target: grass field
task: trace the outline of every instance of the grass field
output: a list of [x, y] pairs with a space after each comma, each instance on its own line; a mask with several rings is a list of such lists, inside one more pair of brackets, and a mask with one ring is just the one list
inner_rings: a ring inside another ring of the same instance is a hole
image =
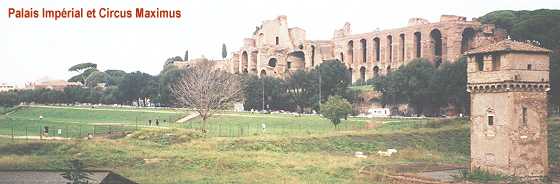
[[[96, 132], [108, 131], [108, 129], [113, 128], [119, 130], [125, 130], [136, 129], [137, 126], [143, 127], [148, 125], [148, 120], [152, 120], [154, 123], [157, 118], [161, 122], [161, 126], [167, 126], [169, 123], [162, 122], [176, 121], [180, 117], [184, 116], [184, 112], [169, 110], [126, 109], [102, 108], [59, 107], [23, 107], [6, 115], [0, 116], [0, 135], [11, 135], [13, 130], [15, 136], [26, 136], [26, 131], [28, 136], [38, 136], [42, 128], [46, 126], [50, 128], [49, 133], [54, 136], [52, 133], [56, 132], [56, 136], [67, 137], [73, 137], [84, 136], [94, 131], [94, 127], [97, 128]], [[57, 129], [61, 129], [61, 133], [59, 136]]]
[[[317, 115], [302, 115], [280, 114], [239, 113], [218, 113], [208, 120], [209, 134], [215, 136], [224, 136], [228, 137], [250, 135], [264, 134], [287, 135], [306, 135], [326, 133], [336, 131], [360, 130], [364, 130], [368, 122], [372, 123], [393, 122], [405, 124], [412, 124], [425, 121], [427, 120], [411, 119], [407, 120], [401, 119], [379, 118], [372, 119], [368, 118], [350, 117], [342, 122], [338, 127], [334, 127], [330, 121]], [[202, 120], [198, 117], [184, 124], [174, 125], [175, 127], [188, 128], [200, 128]], [[265, 128], [263, 131], [263, 123]]]
[[[84, 137], [87, 133], [130, 130], [148, 126], [148, 120], [152, 120], [153, 127], [157, 118], [160, 123], [160, 127], [168, 127], [196, 129], [201, 127], [201, 118], [196, 118], [185, 123], [173, 123], [178, 119], [186, 115], [184, 111], [172, 110], [128, 109], [102, 108], [68, 107], [36, 106], [34, 107], [25, 107], [0, 117], [0, 135], [12, 135], [12, 128], [14, 136], [38, 136], [43, 127], [49, 127], [49, 132], [51, 136], [70, 137]], [[208, 120], [209, 128], [208, 136], [230, 137], [251, 136], [262, 134], [287, 135], [307, 135], [340, 131], [365, 129], [367, 123], [371, 121], [379, 123], [383, 122], [414, 123], [426, 120], [411, 119], [407, 120], [398, 120], [385, 118], [371, 119], [350, 117], [336, 128], [328, 120], [317, 115], [266, 114], [254, 113], [243, 113], [219, 112]], [[61, 129], [60, 134], [57, 129]], [[50, 130], [55, 131], [55, 135]], [[262, 128], [265, 123], [265, 129]]]
[[[317, 116], [300, 116], [276, 114], [269, 115], [245, 113], [221, 113], [210, 119], [211, 127], [228, 127], [233, 130], [247, 125], [259, 128], [262, 121], [267, 124], [267, 132], [229, 137], [225, 134], [208, 136], [188, 127], [197, 127], [200, 122], [198, 118], [184, 124], [173, 124], [167, 128], [143, 127], [126, 137], [107, 139], [56, 141], [20, 140], [0, 139], [0, 169], [45, 169], [62, 168], [65, 161], [75, 158], [82, 160], [92, 168], [112, 170], [139, 183], [157, 184], [176, 183], [377, 183], [377, 179], [360, 173], [361, 168], [373, 166], [383, 170], [394, 164], [423, 163], [455, 164], [464, 165], [469, 161], [469, 126], [465, 120], [433, 120], [379, 119], [371, 120], [377, 126], [373, 129], [352, 128], [352, 125], [363, 126], [370, 119], [352, 118], [342, 123], [349, 127], [335, 130], [329, 122]], [[136, 117], [168, 116], [177, 118], [183, 115], [179, 112], [167, 111], [143, 112], [143, 110], [121, 111], [115, 110], [97, 111], [82, 109], [66, 109], [38, 107], [24, 109], [5, 116], [0, 116], [0, 124], [7, 122], [9, 118], [35, 122], [33, 118], [40, 114], [45, 114], [43, 120], [53, 123], [76, 122], [83, 124], [112, 123], [133, 124]], [[559, 165], [560, 125], [556, 120], [551, 124], [549, 132], [550, 160], [552, 164]], [[377, 151], [395, 147], [399, 152], [394, 157], [383, 157], [376, 155]], [[352, 155], [357, 151], [365, 152], [368, 158], [357, 158]], [[93, 114], [104, 117], [94, 118]]]

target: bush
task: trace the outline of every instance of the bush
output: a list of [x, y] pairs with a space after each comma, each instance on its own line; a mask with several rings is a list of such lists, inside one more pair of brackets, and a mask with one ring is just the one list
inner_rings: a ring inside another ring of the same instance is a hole
[[347, 118], [348, 114], [352, 113], [352, 107], [350, 103], [345, 99], [339, 96], [331, 96], [325, 103], [321, 105], [321, 113], [323, 116], [331, 121], [336, 128], [338, 124], [340, 124], [342, 118]]

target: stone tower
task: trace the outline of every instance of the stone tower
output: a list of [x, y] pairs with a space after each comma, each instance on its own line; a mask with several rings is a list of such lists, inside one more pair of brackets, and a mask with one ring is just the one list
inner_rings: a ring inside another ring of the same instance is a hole
[[505, 40], [500, 42], [472, 50], [467, 52], [468, 60], [468, 90], [471, 100], [471, 169], [480, 169], [492, 172], [523, 177], [531, 177], [546, 176], [548, 172], [547, 127], [547, 91], [549, 91], [549, 56], [551, 51], [527, 43]]

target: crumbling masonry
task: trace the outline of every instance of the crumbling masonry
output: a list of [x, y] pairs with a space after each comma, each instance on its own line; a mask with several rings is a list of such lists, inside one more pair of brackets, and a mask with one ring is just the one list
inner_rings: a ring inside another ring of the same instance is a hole
[[418, 18], [410, 19], [407, 27], [402, 28], [355, 34], [351, 30], [351, 26], [348, 22], [341, 29], [335, 30], [332, 40], [306, 40], [306, 31], [297, 27], [289, 28], [286, 16], [280, 16], [275, 19], [265, 21], [253, 33], [250, 38], [244, 38], [244, 44], [240, 50], [235, 52], [224, 63], [224, 68], [233, 73], [248, 73], [262, 76], [266, 75], [284, 78], [291, 72], [301, 69], [308, 70], [321, 63], [325, 60], [336, 59], [343, 61], [351, 72], [353, 82], [362, 81], [386, 74], [415, 58], [425, 58], [437, 64], [447, 61], [455, 61], [466, 51], [480, 46], [497, 42], [505, 38], [505, 33], [493, 25], [481, 24], [478, 20], [467, 21], [465, 17], [448, 15], [443, 15], [439, 22], [431, 23], [424, 19]]

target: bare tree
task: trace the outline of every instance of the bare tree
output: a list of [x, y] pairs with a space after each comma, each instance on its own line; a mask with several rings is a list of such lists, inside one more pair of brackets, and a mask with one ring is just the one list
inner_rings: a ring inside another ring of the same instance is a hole
[[217, 110], [223, 109], [230, 106], [234, 102], [240, 100], [242, 96], [242, 90], [240, 81], [237, 76], [214, 68], [214, 63], [208, 61], [204, 61], [192, 65], [188, 68], [184, 76], [175, 83], [171, 88], [171, 92], [176, 99], [176, 103], [180, 106], [193, 108], [201, 117], [203, 121], [202, 127], [202, 131], [206, 132], [207, 128], [207, 119]]

